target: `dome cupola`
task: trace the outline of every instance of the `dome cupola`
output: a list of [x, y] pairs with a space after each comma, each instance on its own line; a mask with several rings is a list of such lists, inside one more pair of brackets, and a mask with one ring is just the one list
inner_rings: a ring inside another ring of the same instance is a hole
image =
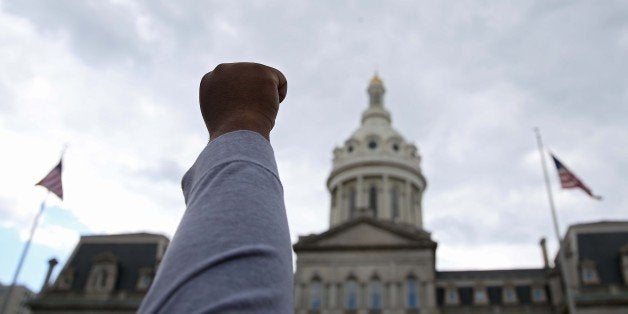
[[422, 229], [421, 197], [427, 183], [420, 170], [420, 158], [415, 145], [406, 141], [392, 126], [391, 115], [384, 105], [385, 88], [381, 78], [376, 73], [370, 81], [367, 90], [369, 98], [368, 106], [362, 114], [360, 127], [345, 141], [343, 146], [335, 148], [334, 153], [333, 166], [327, 184], [332, 200], [329, 225], [333, 226], [361, 215], [369, 215], [377, 218], [409, 224]]

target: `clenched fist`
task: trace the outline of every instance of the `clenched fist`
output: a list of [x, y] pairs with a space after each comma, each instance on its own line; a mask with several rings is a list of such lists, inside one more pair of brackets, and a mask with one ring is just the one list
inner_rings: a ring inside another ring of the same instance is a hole
[[280, 103], [285, 98], [287, 91], [287, 81], [283, 74], [276, 69], [260, 64], [258, 63], [236, 63], [220, 64], [212, 71], [204, 75], [200, 83], [199, 96], [201, 112], [207, 128], [210, 134], [210, 141], [223, 134], [238, 130], [249, 130], [254, 131], [269, 139], [270, 132], [274, 125]]

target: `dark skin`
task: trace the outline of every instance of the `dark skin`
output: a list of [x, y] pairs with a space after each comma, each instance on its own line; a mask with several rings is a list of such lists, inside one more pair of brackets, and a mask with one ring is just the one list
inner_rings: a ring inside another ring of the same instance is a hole
[[205, 74], [201, 81], [199, 91], [199, 98], [202, 115], [210, 135], [210, 141], [226, 133], [239, 130], [250, 130], [258, 133], [268, 140], [278, 112], [279, 105], [285, 98], [287, 91], [287, 82], [285, 76], [277, 69], [256, 63], [241, 62], [220, 64], [212, 71]]

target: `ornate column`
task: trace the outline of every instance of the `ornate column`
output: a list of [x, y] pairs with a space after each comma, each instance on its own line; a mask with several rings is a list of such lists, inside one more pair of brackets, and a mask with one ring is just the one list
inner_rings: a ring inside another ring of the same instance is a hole
[[334, 309], [336, 307], [337, 303], [337, 291], [338, 291], [336, 283], [331, 283], [329, 284], [328, 295], [328, 299], [327, 308], [332, 309]]
[[382, 197], [383, 201], [383, 205], [381, 210], [382, 216], [381, 218], [386, 219], [391, 219], [392, 217], [390, 197], [390, 190], [389, 179], [388, 175], [384, 174], [383, 177], [383, 193]]
[[366, 309], [368, 304], [368, 296], [367, 298], [368, 292], [368, 287], [366, 283], [359, 283], [358, 285], [359, 289], [358, 298], [358, 309]]
[[390, 287], [389, 292], [390, 290], [390, 295], [389, 293], [390, 298], [389, 302], [390, 304], [390, 308], [393, 309], [397, 309], [398, 305], [397, 298], [398, 300], [398, 287], [396, 283], [395, 282], [391, 282], [389, 285]]
[[417, 226], [422, 229], [423, 228], [422, 223], [423, 219], [422, 221], [422, 193], [420, 189], [418, 190], [417, 191], [416, 199], [417, 201], [415, 210], [417, 217], [416, 222], [416, 226]]
[[435, 287], [434, 282], [432, 281], [427, 281], [425, 282], [424, 283], [425, 291], [424, 296], [425, 294], [425, 300], [423, 300], [423, 304], [428, 308], [430, 312], [434, 310], [436, 306]]
[[410, 222], [414, 222], [415, 217], [414, 216], [412, 201], [411, 185], [409, 180], [406, 179], [404, 182], [405, 197], [403, 198], [404, 200], [404, 209], [402, 212], [402, 221]]
[[349, 199], [350, 195], [348, 193], [348, 189], [345, 189], [345, 183], [342, 183], [338, 186], [340, 186], [340, 190], [342, 191], [342, 198], [340, 207], [340, 218], [339, 223], [348, 219], [349, 215]]
[[357, 209], [360, 209], [366, 207], [364, 200], [364, 195], [366, 194], [364, 190], [365, 189], [363, 176], [359, 175], [357, 178], [356, 189], [357, 196], [356, 197], [356, 205]]
[[344, 192], [342, 183], [340, 183], [334, 188], [336, 189], [336, 193], [335, 200], [336, 200], [334, 208], [332, 210], [334, 211], [333, 216], [332, 226], [339, 224], [342, 220], [343, 215], [345, 198], [343, 194]]

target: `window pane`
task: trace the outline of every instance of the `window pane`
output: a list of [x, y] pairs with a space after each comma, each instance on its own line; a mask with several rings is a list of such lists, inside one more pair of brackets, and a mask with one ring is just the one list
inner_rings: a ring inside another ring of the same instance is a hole
[[371, 186], [369, 192], [369, 207], [373, 212], [374, 217], [377, 217], [377, 205], [378, 201], [377, 192], [377, 187], [375, 186]]
[[414, 309], [418, 307], [418, 302], [417, 283], [416, 279], [410, 277], [407, 281], [407, 302], [408, 308]]
[[351, 279], [346, 282], [345, 287], [345, 308], [348, 309], [352, 310], [357, 309], [357, 282], [353, 279]]
[[311, 282], [310, 293], [310, 309], [317, 310], [321, 309], [321, 304], [322, 290], [321, 283], [319, 280], [315, 280]]
[[369, 292], [370, 300], [369, 305], [370, 309], [381, 309], [382, 305], [382, 293], [381, 282], [377, 279], [373, 279], [371, 282]]
[[351, 187], [349, 193], [349, 202], [350, 216], [353, 217], [355, 216], [356, 210], [356, 206], [357, 196], [356, 189], [355, 187]]
[[391, 203], [392, 215], [393, 219], [399, 218], [399, 199], [398, 201], [399, 193], [397, 187], [393, 187], [390, 192], [391, 196]]

